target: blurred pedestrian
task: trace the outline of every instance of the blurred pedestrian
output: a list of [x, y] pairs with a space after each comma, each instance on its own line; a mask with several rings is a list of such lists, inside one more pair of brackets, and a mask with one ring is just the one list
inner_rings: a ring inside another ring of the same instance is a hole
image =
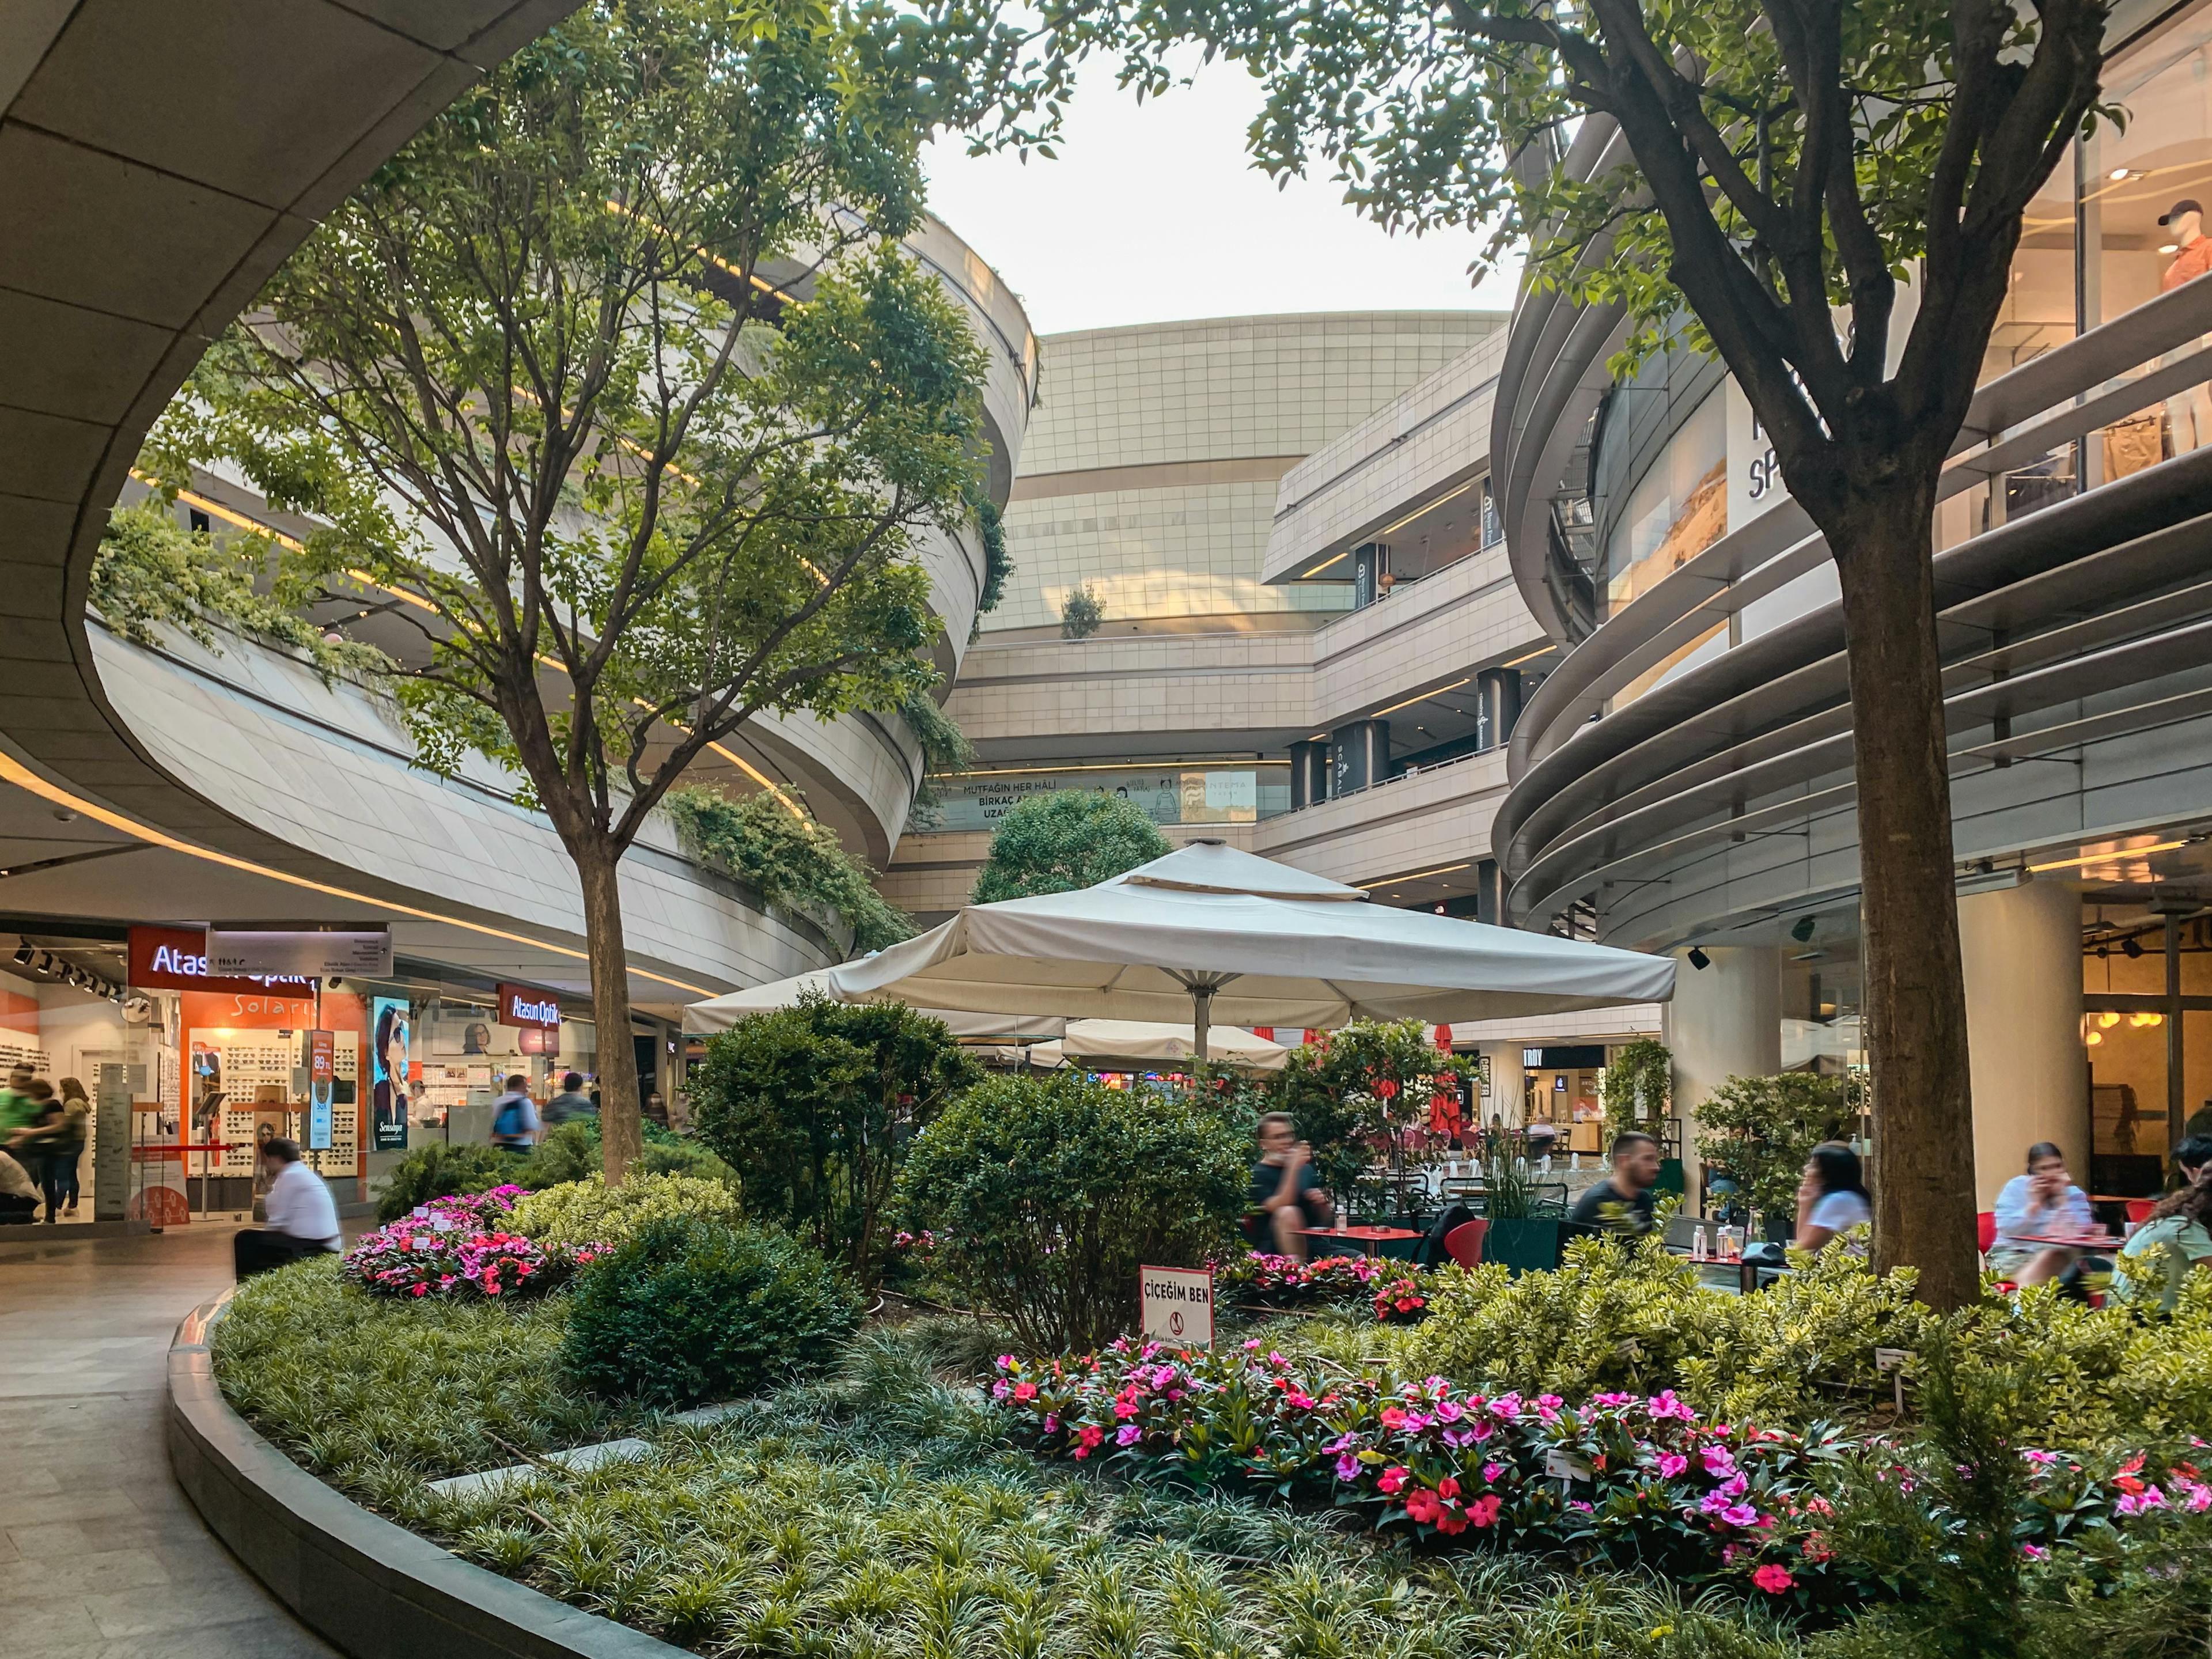
[[1584, 1191], [1570, 1212], [1571, 1223], [1637, 1237], [1652, 1231], [1654, 1225], [1654, 1191], [1661, 1164], [1660, 1149], [1654, 1137], [1638, 1131], [1626, 1131], [1615, 1137], [1611, 1150], [1612, 1170], [1608, 1176]]
[[528, 1093], [528, 1079], [519, 1073], [505, 1079], [505, 1091], [494, 1102], [494, 1116], [489, 1133], [490, 1144], [497, 1149], [526, 1153], [536, 1142], [541, 1126], [537, 1109]]
[[544, 1121], [551, 1127], [570, 1121], [598, 1121], [599, 1108], [590, 1096], [583, 1092], [584, 1080], [580, 1073], [569, 1070], [562, 1076], [560, 1091], [548, 1101], [544, 1114]]
[[1995, 1207], [1996, 1234], [1987, 1256], [1990, 1267], [2017, 1285], [2033, 1285], [2063, 1278], [2079, 1283], [2082, 1251], [2077, 1247], [2045, 1242], [2055, 1235], [2086, 1233], [2096, 1225], [2087, 1196], [2070, 1179], [2062, 1151], [2054, 1142], [2038, 1142], [2028, 1150], [2026, 1173], [2011, 1178], [2001, 1191]]

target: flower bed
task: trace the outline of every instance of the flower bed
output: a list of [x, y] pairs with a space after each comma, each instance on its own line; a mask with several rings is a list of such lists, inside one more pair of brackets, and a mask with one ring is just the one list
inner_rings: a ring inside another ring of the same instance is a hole
[[399, 1297], [520, 1297], [555, 1288], [601, 1252], [600, 1245], [545, 1246], [507, 1230], [503, 1223], [526, 1190], [509, 1184], [482, 1194], [439, 1199], [362, 1237], [343, 1256], [340, 1271], [345, 1280], [375, 1294]]
[[1267, 1252], [1252, 1251], [1212, 1265], [1217, 1295], [1223, 1299], [1274, 1310], [1316, 1307], [1347, 1311], [1370, 1308], [1379, 1322], [1416, 1323], [1427, 1311], [1429, 1276], [1399, 1261], [1346, 1255], [1322, 1256], [1306, 1261]]
[[[1308, 1374], [1255, 1342], [1223, 1352], [1173, 1351], [1124, 1341], [1086, 1359], [1031, 1363], [1003, 1355], [989, 1393], [1016, 1413], [1024, 1437], [1041, 1452], [1141, 1475], [1165, 1474], [1198, 1486], [1261, 1488], [1286, 1498], [1361, 1510], [1370, 1525], [1441, 1540], [1476, 1541], [1655, 1568], [1680, 1583], [1723, 1583], [1804, 1609], [1854, 1605], [1875, 1591], [1838, 1567], [1824, 1532], [1846, 1464], [1872, 1465], [1909, 1493], [1913, 1478], [1881, 1441], [1855, 1442], [1831, 1425], [1795, 1433], [1706, 1419], [1674, 1395], [1601, 1394], [1575, 1406], [1553, 1395], [1481, 1396], [1433, 1378], [1388, 1392], [1370, 1378]], [[2139, 1455], [2104, 1478], [2075, 1457], [2035, 1451], [2019, 1537], [2029, 1551], [2161, 1509], [2212, 1508], [2212, 1488], [2188, 1462], [2167, 1466], [2158, 1485]]]

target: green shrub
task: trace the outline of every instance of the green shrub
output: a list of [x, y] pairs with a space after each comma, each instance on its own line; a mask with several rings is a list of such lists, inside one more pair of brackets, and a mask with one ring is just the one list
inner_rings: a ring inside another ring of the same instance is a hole
[[921, 1133], [909, 1155], [900, 1191], [909, 1211], [938, 1237], [937, 1272], [963, 1297], [1003, 1316], [1034, 1352], [1093, 1348], [1133, 1325], [1140, 1265], [1197, 1266], [1223, 1245], [1244, 1205], [1248, 1149], [1218, 1118], [1182, 1098], [1124, 1091], [1066, 1076], [997, 1079], [972, 1088]]
[[1856, 1085], [1841, 1079], [1796, 1073], [1765, 1078], [1731, 1078], [1698, 1109], [1699, 1158], [1734, 1177], [1751, 1206], [1771, 1217], [1791, 1218], [1805, 1164], [1815, 1145], [1850, 1136], [1858, 1119]]
[[654, 1407], [675, 1407], [748, 1394], [775, 1380], [821, 1369], [831, 1357], [834, 1346], [858, 1327], [862, 1305], [853, 1290], [817, 1252], [779, 1231], [680, 1214], [660, 1216], [641, 1225], [624, 1245], [602, 1258], [577, 1281], [564, 1354], [572, 1375], [598, 1395], [629, 1397]]
[[713, 1040], [691, 1085], [700, 1138], [744, 1175], [747, 1208], [756, 1218], [779, 1222], [842, 1265], [865, 1286], [880, 1283], [891, 1243], [886, 1218], [899, 1164], [913, 1134], [930, 1122], [945, 1102], [981, 1074], [943, 1024], [897, 1004], [845, 1005], [812, 995], [790, 1009], [745, 1018]]
[[517, 1180], [523, 1161], [479, 1144], [430, 1142], [405, 1152], [390, 1170], [378, 1202], [379, 1220], [392, 1221], [436, 1198], [477, 1194]]
[[1058, 790], [1026, 797], [1000, 818], [994, 828], [988, 859], [977, 874], [970, 901], [978, 903], [1063, 892], [1093, 885], [1168, 854], [1172, 847], [1145, 811], [1127, 799], [1089, 790]]
[[687, 1215], [733, 1224], [742, 1217], [738, 1194], [725, 1182], [686, 1176], [645, 1174], [635, 1168], [621, 1185], [609, 1189], [598, 1174], [536, 1192], [520, 1200], [507, 1219], [511, 1230], [541, 1244], [577, 1246], [596, 1243], [617, 1246], [626, 1243], [644, 1225], [665, 1217]]

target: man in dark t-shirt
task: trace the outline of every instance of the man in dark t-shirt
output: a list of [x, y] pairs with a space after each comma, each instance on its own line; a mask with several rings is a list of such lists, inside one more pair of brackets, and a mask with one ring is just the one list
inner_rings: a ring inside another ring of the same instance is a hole
[[1255, 1220], [1255, 1245], [1301, 1259], [1306, 1255], [1306, 1242], [1298, 1230], [1309, 1224], [1319, 1224], [1327, 1218], [1330, 1200], [1312, 1166], [1310, 1146], [1297, 1139], [1296, 1121], [1285, 1113], [1270, 1113], [1261, 1117], [1257, 1131], [1261, 1156], [1253, 1169], [1249, 1202]]
[[1650, 1135], [1631, 1130], [1618, 1136], [1612, 1146], [1612, 1170], [1608, 1177], [1587, 1189], [1571, 1207], [1570, 1222], [1633, 1237], [1649, 1233], [1654, 1228], [1654, 1190], [1661, 1161], [1657, 1142]]

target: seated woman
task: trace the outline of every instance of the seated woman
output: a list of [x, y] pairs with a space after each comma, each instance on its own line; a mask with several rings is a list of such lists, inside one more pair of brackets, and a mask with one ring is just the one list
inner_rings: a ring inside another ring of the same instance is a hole
[[2036, 1242], [2051, 1235], [2086, 1231], [2095, 1226], [2087, 1196], [2070, 1181], [2060, 1147], [2048, 1141], [2037, 1143], [2027, 1151], [2027, 1173], [2008, 1181], [1995, 1205], [1996, 1235], [1987, 1255], [1987, 1264], [2002, 1278], [2021, 1286], [2042, 1284], [2055, 1279], [2078, 1280], [2082, 1252], [2077, 1248]]
[[[2164, 1197], [2122, 1249], [2121, 1257], [2141, 1268], [2134, 1277], [2115, 1274], [2113, 1291], [2127, 1301], [2147, 1300], [2155, 1286], [2162, 1286], [2158, 1305], [2160, 1312], [2171, 1312], [2177, 1304], [2185, 1276], [2191, 1269], [2212, 1261], [2212, 1187], [2199, 1179]], [[2163, 1277], [2151, 1266], [2154, 1261], [2163, 1266]]]
[[1859, 1157], [1847, 1144], [1832, 1140], [1817, 1146], [1808, 1158], [1798, 1192], [1793, 1248], [1817, 1252], [1834, 1237], [1871, 1221], [1871, 1209]]

